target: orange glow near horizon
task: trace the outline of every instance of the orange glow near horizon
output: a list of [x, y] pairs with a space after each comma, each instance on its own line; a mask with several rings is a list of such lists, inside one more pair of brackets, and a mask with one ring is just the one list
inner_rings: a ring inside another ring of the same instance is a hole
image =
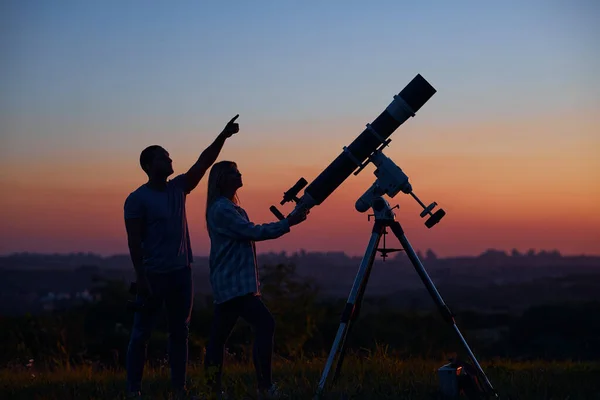
[[[420, 138], [409, 126], [394, 134], [391, 146], [385, 151], [408, 175], [415, 192], [426, 205], [434, 201], [448, 213], [441, 223], [429, 231], [423, 224], [418, 203], [402, 193], [389, 200], [392, 205], [401, 204], [397, 214], [416, 250], [432, 249], [441, 256], [477, 254], [489, 248], [507, 250], [556, 249], [565, 254], [600, 254], [600, 163], [598, 159], [600, 123], [597, 119], [561, 116], [503, 123], [481, 123], [448, 127], [426, 127], [426, 138]], [[63, 154], [22, 162], [15, 160], [2, 160], [0, 211], [4, 228], [1, 233], [0, 252], [29, 251], [52, 252], [90, 251], [105, 254], [127, 252], [122, 216], [123, 204], [126, 195], [145, 181], [137, 162], [139, 152], [125, 157], [123, 151], [113, 154]], [[310, 183], [356, 136], [357, 129], [344, 133], [350, 122], [337, 130], [330, 123], [312, 126], [313, 132], [328, 131], [328, 136], [313, 149], [310, 140], [295, 143], [289, 148], [283, 144], [247, 144], [247, 137], [236, 144], [237, 136], [229, 141], [219, 158], [238, 161], [245, 185], [240, 191], [241, 202], [255, 223], [275, 221], [268, 207], [274, 203], [284, 212], [290, 212], [292, 205], [278, 206], [282, 194], [302, 176]], [[280, 239], [257, 243], [258, 251], [343, 251], [351, 255], [363, 254], [372, 227], [366, 215], [354, 211], [354, 202], [374, 181], [373, 166], [368, 166], [359, 176], [351, 176], [321, 205], [312, 210], [308, 221]], [[188, 199], [187, 210], [195, 255], [207, 255], [209, 246], [203, 218], [207, 175]], [[170, 149], [177, 175], [193, 163], [201, 151], [180, 145]], [[303, 126], [289, 128], [288, 137], [303, 137]], [[590, 133], [569, 139], [571, 129]], [[253, 135], [242, 126], [241, 135]]]

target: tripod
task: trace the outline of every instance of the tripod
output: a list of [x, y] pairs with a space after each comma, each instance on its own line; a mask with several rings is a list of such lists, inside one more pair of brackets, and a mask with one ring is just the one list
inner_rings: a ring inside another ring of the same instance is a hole
[[340, 352], [333, 380], [335, 382], [339, 376], [345, 353], [347, 337], [353, 322], [358, 316], [365, 291], [381, 237], [389, 227], [400, 243], [437, 306], [443, 318], [454, 330], [474, 365], [477, 372], [485, 384], [485, 392], [491, 393], [497, 398], [497, 394], [486, 376], [466, 341], [455, 323], [454, 316], [445, 303], [408, 240], [400, 223], [395, 220], [395, 216], [388, 202], [382, 196], [377, 196], [372, 199], [371, 206], [374, 212], [375, 219], [369, 241], [340, 320], [340, 324], [322, 374], [318, 387], [316, 396], [317, 400], [323, 393], [326, 381], [333, 364], [336, 353]]

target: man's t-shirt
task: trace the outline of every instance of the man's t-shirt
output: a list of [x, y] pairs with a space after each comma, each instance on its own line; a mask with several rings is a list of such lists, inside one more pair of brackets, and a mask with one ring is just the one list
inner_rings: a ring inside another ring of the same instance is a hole
[[124, 205], [124, 218], [142, 218], [143, 222], [142, 240], [143, 262], [146, 271], [150, 273], [164, 273], [188, 266], [193, 262], [189, 232], [187, 222], [185, 206], [186, 197], [189, 192], [186, 189], [186, 176], [182, 174], [167, 182], [166, 190], [162, 191], [155, 190], [143, 185], [130, 194], [127, 198]]

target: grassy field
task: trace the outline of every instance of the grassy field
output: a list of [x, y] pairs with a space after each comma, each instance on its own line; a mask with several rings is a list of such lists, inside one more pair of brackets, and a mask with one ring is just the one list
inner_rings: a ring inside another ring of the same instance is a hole
[[[340, 379], [334, 387], [328, 387], [325, 399], [438, 399], [437, 368], [444, 364], [444, 360], [399, 360], [392, 357], [378, 355], [372, 358], [349, 357], [345, 360]], [[600, 399], [600, 363], [548, 362], [523, 362], [498, 361], [481, 364], [502, 399], [553, 400]], [[90, 367], [65, 368], [45, 372], [25, 367], [20, 369], [0, 370], [0, 399], [54, 399], [58, 400], [77, 399], [122, 399], [125, 375], [123, 370], [94, 370]], [[325, 363], [324, 359], [293, 363], [277, 360], [274, 366], [274, 378], [286, 391], [290, 399], [311, 399]], [[236, 364], [228, 363], [225, 368], [225, 379], [228, 393], [235, 399], [254, 399], [254, 379], [252, 367], [248, 364]], [[147, 398], [170, 399], [168, 365], [145, 369], [144, 390]], [[201, 392], [203, 388], [202, 366], [192, 364], [189, 371], [190, 387], [196, 392]], [[328, 383], [332, 383], [333, 371], [329, 375]]]

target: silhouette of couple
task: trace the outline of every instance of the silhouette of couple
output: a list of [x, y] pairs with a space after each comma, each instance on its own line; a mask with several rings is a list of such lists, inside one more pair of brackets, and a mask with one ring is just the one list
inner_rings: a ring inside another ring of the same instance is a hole
[[205, 371], [212, 390], [219, 397], [225, 397], [221, 384], [224, 346], [238, 318], [242, 317], [254, 328], [255, 336], [253, 359], [256, 372], [258, 398], [268, 399], [280, 396], [279, 389], [272, 381], [271, 370], [274, 330], [274, 319], [261, 299], [255, 242], [277, 238], [289, 232], [291, 227], [305, 220], [308, 212], [299, 213], [277, 222], [261, 224], [252, 223], [244, 209], [239, 206], [237, 190], [242, 187], [242, 176], [234, 161], [215, 162], [226, 140], [240, 131], [236, 116], [232, 118], [210, 146], [206, 148], [187, 172], [167, 180], [174, 172], [169, 154], [164, 148], [155, 144], [146, 148], [140, 154], [140, 165], [148, 177], [148, 181], [128, 195], [124, 205], [124, 216], [129, 250], [136, 275], [137, 300], [145, 303], [144, 309], [135, 312], [127, 354], [127, 391], [130, 397], [139, 397], [148, 341], [160, 310], [164, 304], [167, 312], [169, 331], [169, 357], [172, 385], [178, 397], [187, 398], [186, 373], [188, 357], [188, 335], [194, 294], [191, 265], [193, 259], [185, 207], [186, 197], [197, 185], [210, 167], [205, 216], [211, 244], [209, 260], [211, 285], [214, 298], [214, 315], [205, 360]]

